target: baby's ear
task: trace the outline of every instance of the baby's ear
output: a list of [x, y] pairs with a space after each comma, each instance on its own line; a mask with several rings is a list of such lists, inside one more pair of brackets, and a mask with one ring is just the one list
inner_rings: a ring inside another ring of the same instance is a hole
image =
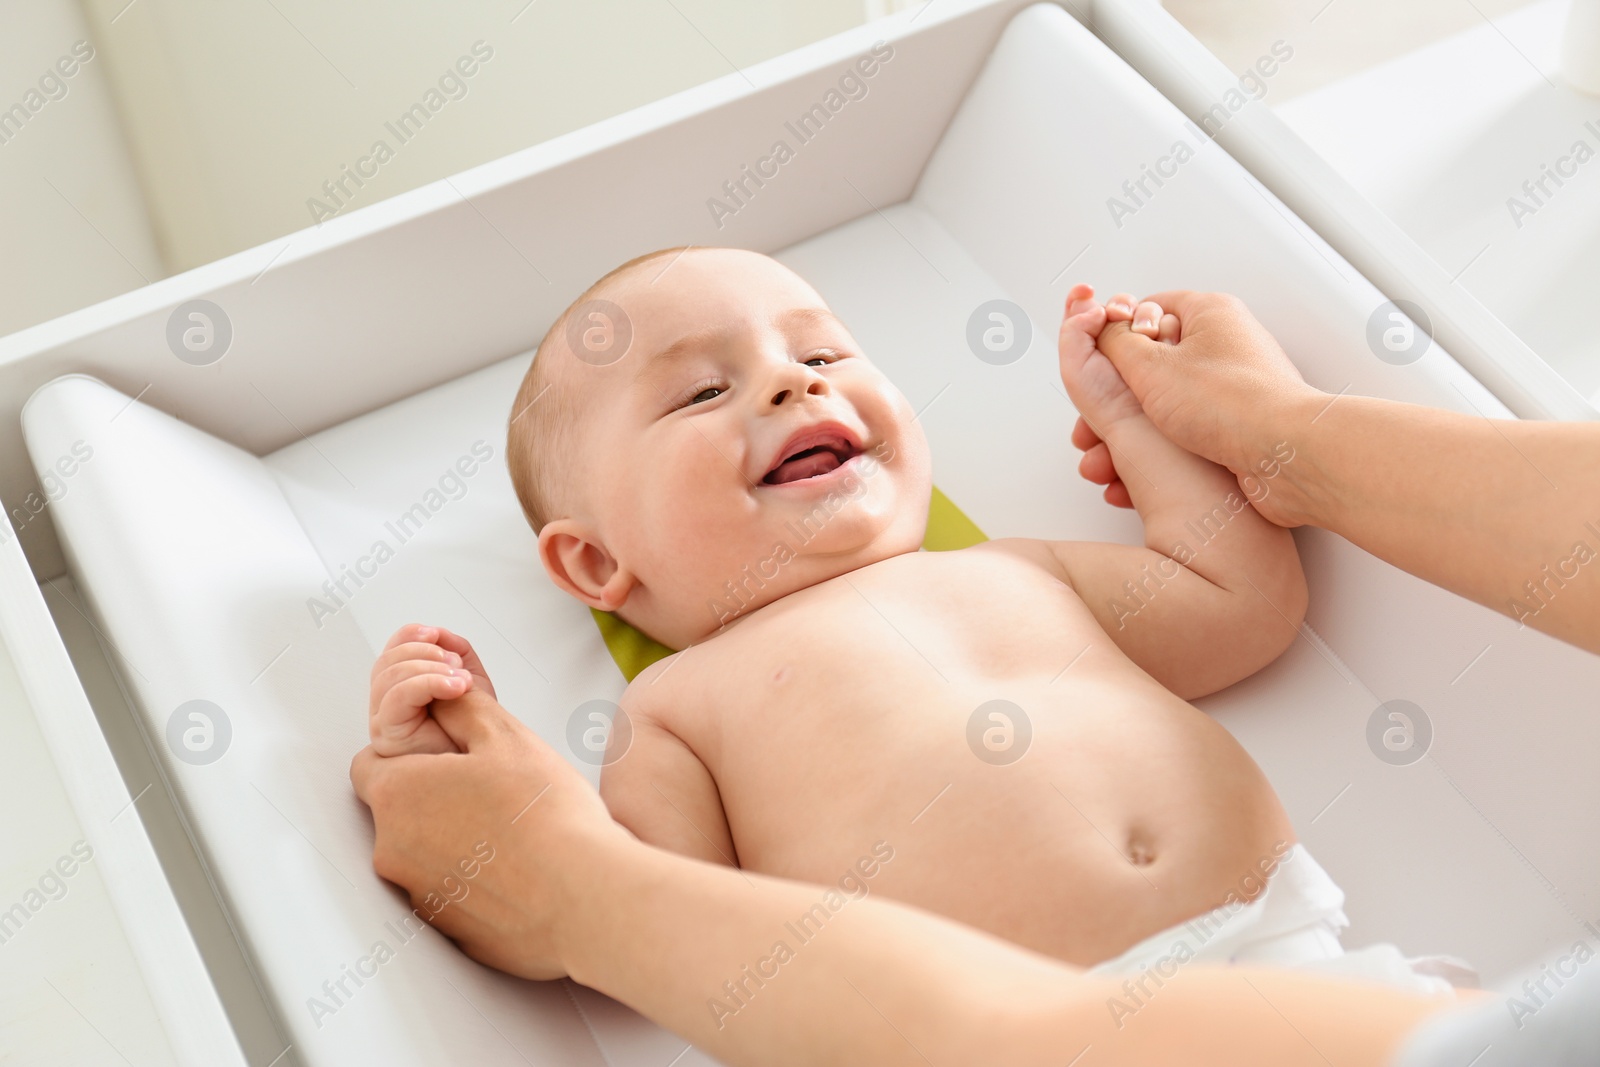
[[539, 554], [547, 573], [555, 584], [590, 607], [612, 612], [626, 600], [634, 580], [601, 543], [595, 532], [576, 520], [563, 518], [546, 523], [538, 535]]

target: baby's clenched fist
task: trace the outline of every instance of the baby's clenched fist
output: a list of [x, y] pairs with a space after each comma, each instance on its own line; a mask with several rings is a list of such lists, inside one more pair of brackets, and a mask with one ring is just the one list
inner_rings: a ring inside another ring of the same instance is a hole
[[432, 701], [456, 698], [477, 687], [493, 698], [494, 690], [475, 651], [464, 638], [440, 627], [410, 624], [394, 633], [373, 665], [369, 706], [369, 731], [374, 750], [381, 756], [460, 751], [428, 711]]

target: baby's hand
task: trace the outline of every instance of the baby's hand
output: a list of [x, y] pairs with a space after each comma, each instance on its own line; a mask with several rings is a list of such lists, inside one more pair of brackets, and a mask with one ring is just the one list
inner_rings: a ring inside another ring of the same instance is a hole
[[1109, 360], [1095, 346], [1106, 323], [1132, 320], [1131, 329], [1164, 343], [1176, 343], [1179, 335], [1179, 320], [1149, 300], [1136, 306], [1131, 294], [1117, 294], [1103, 306], [1093, 300], [1094, 288], [1080, 283], [1070, 290], [1058, 342], [1063, 383], [1080, 416], [1072, 434], [1073, 444], [1086, 454], [1078, 465], [1081, 477], [1105, 487], [1105, 500], [1119, 507], [1133, 507], [1128, 491], [1116, 472], [1115, 458], [1102, 439], [1109, 426], [1122, 419], [1143, 413], [1139, 403]]
[[368, 727], [374, 749], [379, 756], [460, 751], [428, 711], [432, 701], [460, 697], [475, 687], [494, 697], [494, 690], [476, 653], [464, 638], [440, 627], [411, 624], [394, 633], [372, 669]]

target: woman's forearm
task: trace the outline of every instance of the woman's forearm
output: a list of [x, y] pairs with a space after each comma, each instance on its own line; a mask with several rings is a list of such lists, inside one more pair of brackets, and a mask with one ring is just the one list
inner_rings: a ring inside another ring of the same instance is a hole
[[1179, 343], [1149, 339], [1120, 321], [1107, 324], [1097, 341], [1157, 427], [1172, 441], [1243, 476], [1282, 441], [1294, 451], [1258, 508], [1280, 524], [1310, 523], [1336, 532], [1399, 568], [1589, 650], [1600, 648], [1600, 483], [1600, 424], [1498, 420], [1378, 399], [1322, 393], [1307, 386], [1283, 349], [1238, 299], [1224, 294], [1174, 290], [1148, 298], [1182, 322]]
[[791, 882], [694, 860], [643, 844], [611, 820], [589, 782], [493, 699], [435, 701], [432, 712], [460, 753], [384, 758], [369, 746], [352, 761], [352, 781], [375, 820], [374, 869], [422, 903], [435, 890], [437, 877], [477, 842], [494, 842], [494, 862], [480, 867], [473, 891], [434, 916], [435, 926], [483, 963], [533, 979], [566, 974], [629, 1005], [730, 1064], [1067, 1064], [1090, 1044], [1095, 1064], [1331, 1063], [1380, 1067], [1417, 1023], [1450, 1003], [1295, 973], [1217, 969], [1189, 963], [1159, 976], [1095, 977], [948, 920], [869, 894], [877, 863], [893, 861], [892, 851], [873, 847], [829, 886]]
[[1009, 1004], [1068, 990], [1073, 970], [926, 913], [825, 887], [781, 880], [696, 861], [633, 843], [610, 851], [583, 876], [587, 890], [565, 906], [559, 937], [563, 963], [574, 979], [628, 1004], [731, 1065], [840, 1063], [925, 1064], [923, 1056], [944, 1051], [934, 1062], [971, 1062], [993, 1036], [989, 1022]]
[[1398, 567], [1534, 627], [1592, 651], [1600, 649], [1600, 424], [1497, 420], [1373, 398], [1314, 396], [1280, 412], [1274, 432], [1295, 446], [1295, 460], [1283, 466], [1280, 506], [1302, 521], [1331, 530]]
[[1452, 1003], [1299, 973], [1187, 965], [1158, 985], [1146, 979], [1143, 994], [1124, 990], [1123, 979], [1094, 976], [929, 914], [874, 897], [828, 896], [829, 888], [789, 882], [705, 864], [632, 843], [608, 851], [562, 910], [561, 957], [573, 978], [630, 1005], [728, 1064], [1066, 1064], [1092, 1045], [1096, 1064], [1383, 1064], [1417, 1023]]

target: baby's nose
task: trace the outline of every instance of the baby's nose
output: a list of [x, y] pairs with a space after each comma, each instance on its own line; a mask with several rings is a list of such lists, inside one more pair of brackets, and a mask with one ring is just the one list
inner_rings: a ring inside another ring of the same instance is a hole
[[825, 380], [817, 375], [811, 374], [808, 382], [800, 389], [789, 386], [776, 389], [771, 400], [772, 405], [779, 406], [788, 400], [792, 396], [797, 396], [803, 393], [813, 395], [827, 395], [828, 387]]

